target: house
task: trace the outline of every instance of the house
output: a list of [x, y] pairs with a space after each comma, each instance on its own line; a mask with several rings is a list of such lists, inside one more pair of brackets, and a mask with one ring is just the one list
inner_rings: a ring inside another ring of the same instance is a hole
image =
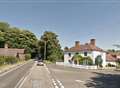
[[64, 64], [71, 64], [70, 60], [71, 62], [72, 60], [72, 64], [74, 64], [74, 61], [72, 59], [73, 57], [76, 53], [81, 55], [82, 57], [86, 57], [87, 56], [91, 57], [91, 58], [93, 62], [93, 64], [95, 64], [95, 60], [97, 56], [101, 56], [103, 63], [102, 61], [102, 66], [105, 67], [106, 65], [106, 52], [102, 49], [96, 46], [96, 40], [95, 39], [91, 39], [90, 42], [91, 43], [80, 44], [80, 42], [78, 41], [76, 41], [74, 46], [70, 48], [65, 48], [64, 51]]
[[106, 60], [107, 66], [109, 64], [110, 65], [117, 66], [117, 61], [120, 61], [120, 54], [118, 53], [107, 52], [106, 56]]
[[107, 65], [112, 65], [116, 66], [117, 64], [116, 65], [117, 60], [117, 56], [113, 54], [109, 53], [107, 53], [106, 56], [106, 61]]
[[8, 44], [6, 44], [5, 43], [4, 48], [0, 48], [0, 56], [12, 56], [17, 57], [21, 59], [25, 59], [25, 49], [21, 49], [13, 48], [8, 48]]

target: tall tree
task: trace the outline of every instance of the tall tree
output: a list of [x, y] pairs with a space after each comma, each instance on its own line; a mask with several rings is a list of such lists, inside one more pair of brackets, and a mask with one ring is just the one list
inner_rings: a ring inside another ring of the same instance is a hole
[[52, 61], [60, 60], [62, 57], [63, 53], [61, 49], [61, 47], [59, 43], [58, 37], [55, 33], [47, 31], [45, 31], [43, 35], [41, 37], [39, 42], [39, 46], [41, 46], [40, 51], [40, 52], [42, 56], [42, 58], [46, 58], [44, 59]]
[[25, 49], [27, 53], [31, 53], [35, 52], [35, 51], [37, 40], [36, 36], [31, 32], [27, 30], [23, 30], [19, 28], [14, 27], [10, 27], [10, 25], [8, 23], [0, 22], [0, 45], [2, 48], [4, 43], [8, 43], [9, 47], [12, 48], [24, 48]]

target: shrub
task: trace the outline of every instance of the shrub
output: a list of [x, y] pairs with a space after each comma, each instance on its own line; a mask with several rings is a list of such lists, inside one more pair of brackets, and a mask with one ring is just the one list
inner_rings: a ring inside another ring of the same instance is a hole
[[16, 57], [10, 56], [5, 56], [5, 62], [8, 64], [13, 64], [18, 62], [18, 59]]
[[109, 62], [107, 66], [110, 67], [116, 67], [116, 66], [110, 63]]
[[101, 55], [98, 55], [95, 59], [95, 64], [98, 66], [102, 67], [102, 63], [103, 61]]
[[19, 60], [15, 57], [11, 56], [0, 56], [0, 65], [7, 64], [13, 64], [17, 62]]
[[91, 57], [87, 56], [88, 57], [83, 57], [82, 61], [80, 61], [86, 65], [93, 65], [93, 59], [92, 61]]
[[27, 60], [31, 59], [31, 54], [26, 54], [25, 56], [25, 60]]
[[1, 65], [5, 64], [5, 60], [4, 56], [0, 56], [0, 65]]

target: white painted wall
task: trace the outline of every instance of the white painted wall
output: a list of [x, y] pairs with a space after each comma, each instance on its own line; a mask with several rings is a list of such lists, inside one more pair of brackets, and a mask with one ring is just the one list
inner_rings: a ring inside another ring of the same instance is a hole
[[[106, 53], [104, 52], [94, 51], [90, 52], [90, 50], [87, 55], [88, 56], [90, 56], [92, 58], [93, 62], [94, 65], [95, 63], [95, 58], [99, 55], [101, 55], [103, 60], [103, 64], [102, 64], [104, 68], [106, 65]], [[64, 52], [64, 64], [70, 64], [69, 61], [70, 60], [71, 60], [73, 56], [74, 56], [76, 52]], [[79, 52], [81, 56], [85, 57], [84, 56], [84, 52]], [[71, 57], [67, 54], [71, 53]]]
[[107, 61], [106, 63], [108, 66], [109, 63], [113, 65], [117, 66], [117, 63], [112, 61]]
[[[73, 52], [64, 52], [64, 64], [70, 64], [69, 61], [70, 60], [71, 60], [75, 53]], [[71, 57], [67, 54], [71, 53]]]

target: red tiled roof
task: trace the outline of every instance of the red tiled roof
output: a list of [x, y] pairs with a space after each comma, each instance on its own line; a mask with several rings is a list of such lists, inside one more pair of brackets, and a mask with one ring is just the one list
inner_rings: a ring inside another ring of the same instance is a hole
[[88, 50], [86, 51], [104, 51], [102, 49], [96, 46], [94, 46], [90, 44], [86, 44], [84, 45], [80, 45], [79, 47], [75, 47], [75, 46], [70, 48], [70, 49], [64, 51], [68, 52], [67, 51], [73, 52], [84, 51]]
[[118, 60], [117, 56], [109, 53], [107, 53], [106, 56], [106, 60], [109, 61], [117, 61]]

